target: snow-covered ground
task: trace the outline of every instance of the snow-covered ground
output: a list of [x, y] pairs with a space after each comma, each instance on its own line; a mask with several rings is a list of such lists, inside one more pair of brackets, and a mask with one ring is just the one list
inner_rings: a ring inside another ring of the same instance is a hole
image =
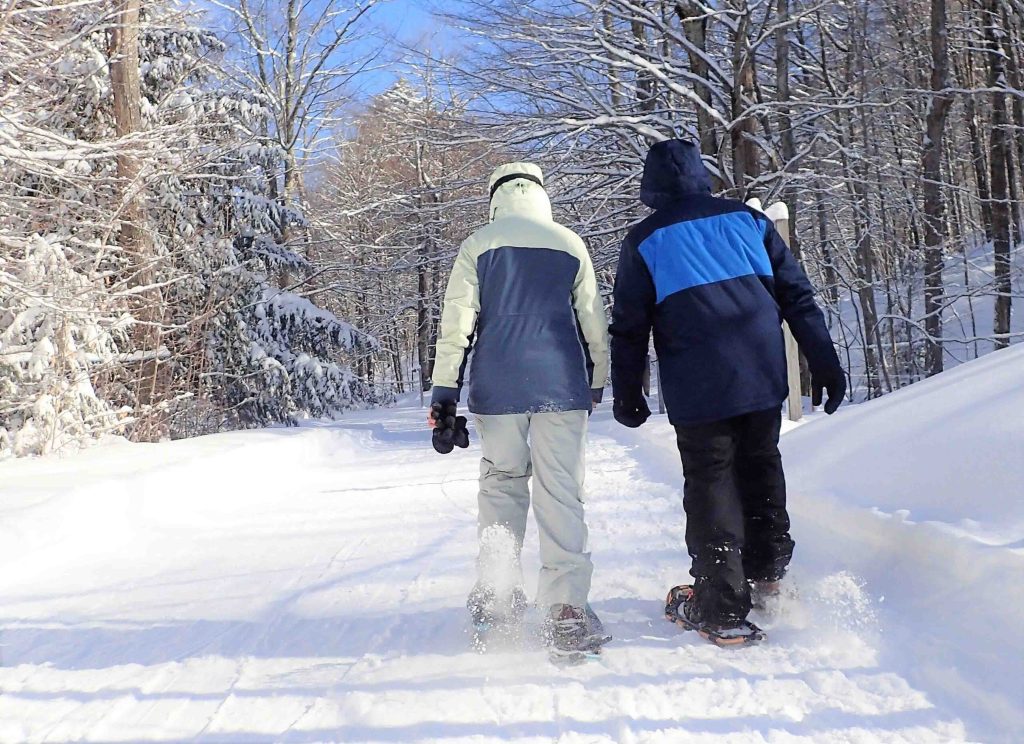
[[[798, 550], [791, 581], [798, 593], [767, 626], [769, 643], [742, 650], [720, 650], [660, 619], [665, 590], [687, 579], [678, 461], [664, 416], [635, 432], [614, 425], [606, 406], [593, 417], [589, 467], [589, 517], [596, 570], [592, 600], [615, 638], [599, 662], [564, 670], [551, 667], [539, 647], [480, 654], [471, 651], [463, 602], [473, 576], [477, 450], [436, 456], [416, 407], [361, 413], [334, 424], [234, 433], [157, 445], [113, 445], [71, 456], [0, 464], [0, 741], [47, 741], [640, 742], [1019, 741], [1024, 724], [1024, 456], [1024, 346], [999, 352], [891, 396], [807, 423], [783, 437]], [[536, 535], [528, 535], [528, 583], [536, 566]]]

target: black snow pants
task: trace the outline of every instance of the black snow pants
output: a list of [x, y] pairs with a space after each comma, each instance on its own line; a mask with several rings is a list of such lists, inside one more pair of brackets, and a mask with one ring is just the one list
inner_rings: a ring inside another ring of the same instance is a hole
[[781, 407], [702, 424], [675, 427], [684, 471], [684, 507], [686, 515], [685, 539], [692, 561], [691, 574], [695, 579], [694, 600], [698, 616], [706, 622], [725, 624], [746, 618], [751, 606], [748, 580], [770, 581], [782, 578], [791, 559], [794, 543], [789, 534], [790, 522], [786, 507], [786, 487], [778, 445], [781, 422]]

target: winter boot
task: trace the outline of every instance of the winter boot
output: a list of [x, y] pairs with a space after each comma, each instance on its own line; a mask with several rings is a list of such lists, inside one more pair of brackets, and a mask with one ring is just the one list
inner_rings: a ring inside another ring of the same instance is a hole
[[564, 604], [556, 604], [551, 607], [544, 627], [545, 639], [549, 647], [549, 655], [552, 662], [562, 665], [580, 663], [599, 654], [603, 645], [611, 640], [611, 636], [606, 634], [600, 620], [589, 605], [579, 608]]
[[728, 647], [755, 644], [765, 640], [765, 633], [759, 628], [745, 619], [728, 623], [716, 623], [705, 621], [700, 615], [694, 599], [694, 587], [690, 585], [681, 585], [671, 589], [666, 599], [665, 616], [667, 620], [686, 630], [695, 630], [703, 638], [720, 647]]
[[781, 593], [781, 580], [749, 580], [751, 603], [753, 608], [763, 612], [769, 610], [777, 601]]
[[479, 653], [485, 653], [496, 645], [517, 645], [520, 638], [522, 619], [527, 607], [527, 598], [522, 588], [514, 587], [509, 594], [500, 598], [492, 588], [477, 583], [466, 601], [473, 623], [472, 647]]
[[520, 587], [515, 587], [508, 596], [499, 598], [491, 587], [477, 583], [470, 593], [467, 602], [467, 607], [476, 626], [486, 626], [505, 625], [517, 623], [522, 619], [527, 607], [527, 599], [524, 590]]

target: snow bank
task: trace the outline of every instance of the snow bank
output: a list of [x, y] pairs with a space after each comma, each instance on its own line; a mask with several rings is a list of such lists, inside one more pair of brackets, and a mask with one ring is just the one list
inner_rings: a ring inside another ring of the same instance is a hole
[[840, 415], [793, 432], [784, 440], [790, 466], [799, 476], [801, 491], [831, 493], [847, 505], [901, 512], [902, 518], [935, 523], [950, 531], [995, 546], [1024, 536], [1024, 346], [1015, 346], [961, 366], [949, 372], [865, 404], [843, 408]]
[[943, 692], [949, 705], [968, 705], [996, 723], [997, 732], [1024, 731], [1024, 637], [1018, 632], [1024, 607], [1024, 347], [1010, 347], [870, 403], [841, 409], [836, 416], [801, 427], [784, 437], [783, 444], [796, 537], [803, 556], [813, 555], [816, 570], [850, 569], [863, 579], [881, 608], [893, 652], [903, 657], [909, 679]]

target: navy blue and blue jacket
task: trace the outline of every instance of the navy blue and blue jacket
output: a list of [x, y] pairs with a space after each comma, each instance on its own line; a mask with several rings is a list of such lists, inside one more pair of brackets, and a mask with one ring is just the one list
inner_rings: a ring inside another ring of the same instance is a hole
[[841, 367], [821, 311], [816, 305], [809, 280], [767, 216], [735, 200], [712, 197], [709, 176], [695, 144], [679, 140], [656, 143], [648, 153], [641, 185], [641, 201], [656, 211], [632, 229], [622, 243], [615, 286], [611, 341], [611, 375], [615, 399], [634, 402], [640, 398], [650, 335], [653, 330], [665, 401], [671, 424], [684, 426], [718, 420], [780, 406], [788, 394], [782, 320], [787, 321], [813, 373], [832, 374]]
[[512, 163], [500, 167], [490, 176], [490, 223], [473, 233], [460, 247], [446, 289], [434, 365], [432, 403], [459, 401], [465, 376], [468, 383], [468, 408], [475, 414], [498, 415], [588, 410], [600, 398], [608, 373], [608, 325], [592, 262], [583, 241], [572, 231], [554, 222], [540, 169], [529, 163]]

